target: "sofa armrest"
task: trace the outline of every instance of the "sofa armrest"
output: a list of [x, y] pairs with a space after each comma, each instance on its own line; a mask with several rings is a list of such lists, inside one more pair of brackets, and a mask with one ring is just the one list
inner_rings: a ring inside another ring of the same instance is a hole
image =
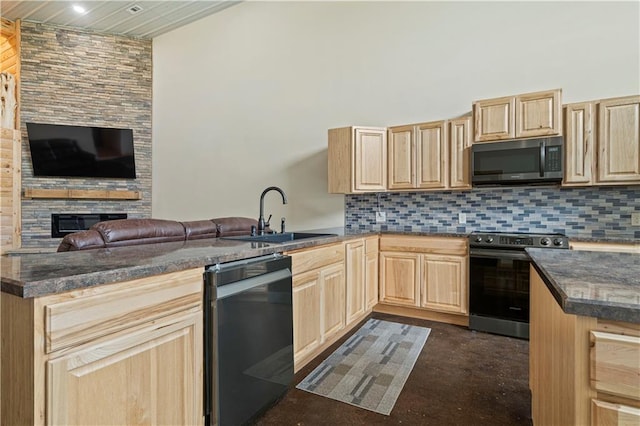
[[90, 229], [69, 234], [66, 235], [58, 247], [57, 252], [73, 251], [80, 250], [100, 248], [105, 248], [105, 243], [100, 233], [95, 230]]

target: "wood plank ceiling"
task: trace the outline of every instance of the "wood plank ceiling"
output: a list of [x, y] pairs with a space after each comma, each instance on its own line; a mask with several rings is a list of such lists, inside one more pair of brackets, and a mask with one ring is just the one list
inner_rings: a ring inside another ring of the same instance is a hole
[[[131, 1], [103, 1], [85, 0], [63, 1], [2, 1], [0, 3], [0, 15], [4, 18], [14, 21], [18, 19], [94, 30], [100, 32], [140, 38], [150, 39], [207, 16], [221, 11], [241, 2], [224, 0], [220, 1], [207, 0], [189, 1], [149, 1], [145, 0]], [[79, 6], [83, 8], [84, 12], [75, 11], [73, 6]]]

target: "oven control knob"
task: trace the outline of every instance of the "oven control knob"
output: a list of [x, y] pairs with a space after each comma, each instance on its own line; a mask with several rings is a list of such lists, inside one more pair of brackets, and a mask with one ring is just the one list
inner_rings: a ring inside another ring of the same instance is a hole
[[482, 242], [482, 237], [478, 236], [476, 237], [475, 238], [475, 242], [478, 243]]
[[559, 238], [557, 238], [553, 240], [553, 244], [556, 246], [562, 246], [563, 244], [563, 240]]
[[491, 237], [487, 237], [486, 241], [487, 243], [491, 243], [493, 242], [493, 238]]
[[540, 243], [544, 246], [549, 246], [551, 242], [550, 238], [546, 237], [543, 237], [540, 241]]

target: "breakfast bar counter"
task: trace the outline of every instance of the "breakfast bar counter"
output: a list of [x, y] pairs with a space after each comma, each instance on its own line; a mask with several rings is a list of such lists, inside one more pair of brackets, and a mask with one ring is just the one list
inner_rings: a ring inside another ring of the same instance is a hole
[[640, 324], [640, 254], [628, 253], [565, 250], [561, 252], [533, 248], [527, 250], [533, 265], [562, 309], [565, 313], [631, 323]]

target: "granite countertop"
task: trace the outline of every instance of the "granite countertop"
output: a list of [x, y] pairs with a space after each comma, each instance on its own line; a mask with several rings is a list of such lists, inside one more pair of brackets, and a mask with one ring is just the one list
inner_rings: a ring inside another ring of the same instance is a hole
[[538, 271], [556, 300], [565, 313], [640, 324], [640, 254], [630, 253], [560, 250], [548, 250], [537, 248], [526, 248], [536, 270]]
[[259, 243], [219, 238], [110, 248], [56, 253], [35, 253], [1, 257], [1, 291], [25, 298], [39, 297], [82, 288], [140, 278], [210, 265], [280, 252], [288, 251], [348, 240], [354, 238], [383, 233], [429, 236], [467, 237], [467, 234], [416, 232], [355, 230], [339, 227], [312, 230], [299, 232], [331, 233], [335, 236], [301, 240], [284, 243]]

